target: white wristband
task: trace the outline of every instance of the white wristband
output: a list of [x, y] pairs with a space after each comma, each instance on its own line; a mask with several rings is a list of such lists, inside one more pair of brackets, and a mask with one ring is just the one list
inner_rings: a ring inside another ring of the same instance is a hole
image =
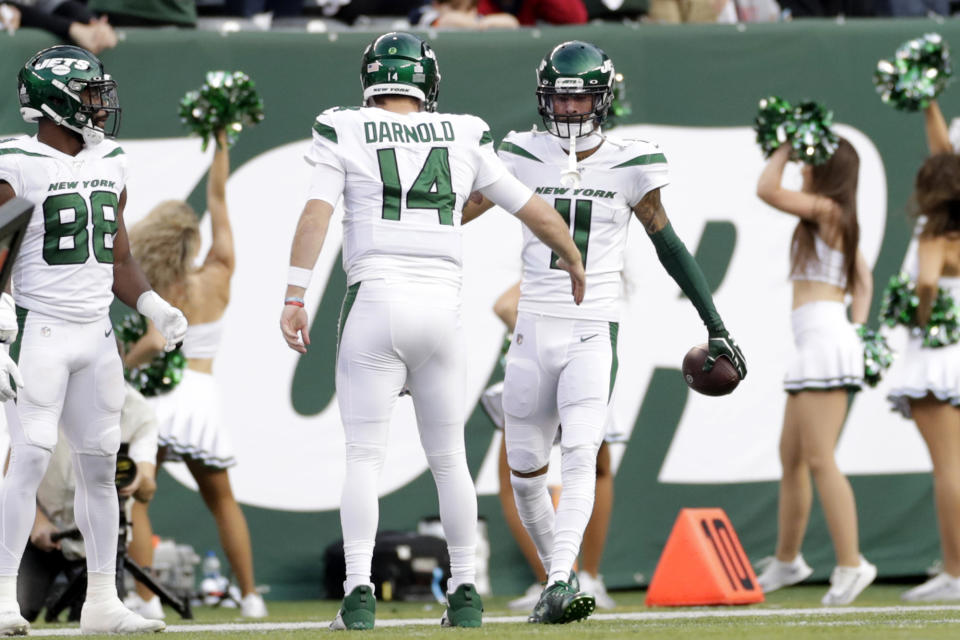
[[294, 266], [289, 267], [287, 283], [290, 285], [300, 287], [305, 289], [308, 288], [312, 273], [313, 270]]
[[140, 295], [136, 304], [137, 311], [148, 318], [153, 319], [163, 306], [167, 304], [154, 290], [147, 290]]

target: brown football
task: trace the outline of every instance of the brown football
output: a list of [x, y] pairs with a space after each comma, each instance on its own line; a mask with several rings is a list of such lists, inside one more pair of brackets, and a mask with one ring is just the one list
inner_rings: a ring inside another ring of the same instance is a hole
[[736, 388], [740, 381], [739, 375], [731, 361], [725, 357], [718, 358], [712, 370], [708, 372], [703, 371], [703, 366], [709, 354], [707, 344], [701, 344], [690, 349], [684, 357], [682, 365], [682, 372], [684, 379], [690, 388], [702, 394], [710, 396], [719, 396], [729, 394]]

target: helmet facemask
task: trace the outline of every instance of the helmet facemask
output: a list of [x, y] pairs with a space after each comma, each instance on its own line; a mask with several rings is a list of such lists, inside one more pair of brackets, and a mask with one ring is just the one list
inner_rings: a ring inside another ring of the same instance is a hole
[[[561, 138], [585, 137], [597, 132], [609, 113], [613, 96], [614, 67], [611, 60], [601, 49], [589, 43], [580, 41], [569, 41], [556, 46], [542, 59], [536, 71], [537, 83], [538, 111], [548, 132]], [[588, 95], [592, 97], [592, 106], [586, 113], [570, 114], [558, 113], [553, 98], [564, 95]]]
[[[598, 130], [604, 120], [609, 109], [610, 95], [607, 87], [597, 88], [583, 88], [582, 78], [560, 78], [554, 87], [539, 87], [537, 93], [539, 106], [538, 110], [547, 131], [562, 138], [568, 138], [572, 135], [579, 138], [589, 135]], [[591, 107], [586, 112], [574, 114], [556, 113], [555, 96], [589, 95], [592, 99]]]

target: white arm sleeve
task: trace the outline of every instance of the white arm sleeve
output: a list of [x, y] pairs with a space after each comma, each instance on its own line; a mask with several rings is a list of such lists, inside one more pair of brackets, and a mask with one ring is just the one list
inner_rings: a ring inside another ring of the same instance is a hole
[[345, 183], [345, 175], [343, 169], [327, 164], [314, 164], [311, 180], [307, 195], [307, 200], [315, 199], [324, 201], [335, 207], [344, 189]]
[[490, 200], [510, 213], [514, 215], [528, 202], [533, 194], [532, 190], [524, 185], [515, 177], [509, 173], [504, 173], [498, 180], [480, 189], [481, 193]]

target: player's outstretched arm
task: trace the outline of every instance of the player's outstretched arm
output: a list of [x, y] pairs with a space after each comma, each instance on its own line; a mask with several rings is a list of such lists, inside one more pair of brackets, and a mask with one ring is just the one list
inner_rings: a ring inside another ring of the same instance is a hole
[[157, 328], [166, 340], [164, 350], [171, 351], [182, 342], [186, 334], [187, 322], [182, 312], [168, 303], [153, 290], [141, 268], [130, 251], [128, 238], [124, 223], [123, 214], [126, 201], [126, 188], [120, 197], [117, 215], [117, 231], [113, 242], [114, 274], [113, 292], [123, 302], [148, 318]]
[[739, 347], [726, 330], [720, 316], [715, 307], [709, 287], [699, 265], [673, 230], [661, 202], [659, 189], [654, 189], [646, 194], [634, 208], [634, 213], [643, 225], [655, 248], [661, 264], [693, 304], [708, 330], [709, 338], [708, 342], [709, 354], [704, 365], [704, 370], [710, 371], [718, 357], [726, 356], [736, 368], [742, 380], [747, 372], [745, 360]]
[[522, 208], [517, 211], [516, 215], [538, 238], [559, 256], [557, 265], [570, 273], [574, 301], [578, 305], [582, 302], [585, 290], [585, 271], [580, 254], [570, 234], [569, 228], [558, 212], [539, 196], [533, 195]]
[[305, 353], [310, 343], [308, 317], [304, 307], [304, 298], [313, 268], [324, 242], [331, 217], [334, 209], [333, 205], [323, 200], [311, 199], [305, 205], [298, 222], [291, 250], [288, 282], [280, 324], [283, 337], [290, 348], [300, 353]]

